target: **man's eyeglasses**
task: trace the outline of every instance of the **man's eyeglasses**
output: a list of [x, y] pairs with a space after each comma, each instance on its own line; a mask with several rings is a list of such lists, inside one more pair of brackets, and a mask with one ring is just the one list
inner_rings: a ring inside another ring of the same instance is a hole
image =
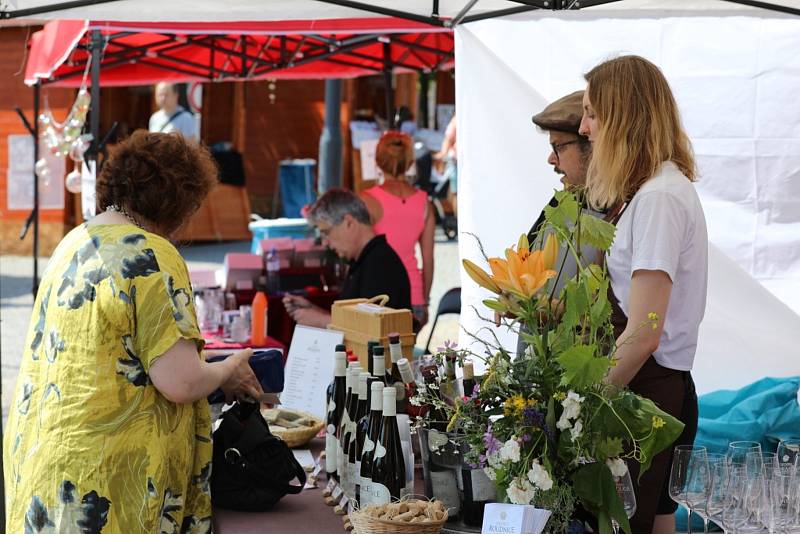
[[551, 147], [557, 159], [560, 155], [560, 152], [566, 147], [573, 144], [577, 144], [583, 141], [580, 139], [576, 139], [561, 143], [551, 143]]

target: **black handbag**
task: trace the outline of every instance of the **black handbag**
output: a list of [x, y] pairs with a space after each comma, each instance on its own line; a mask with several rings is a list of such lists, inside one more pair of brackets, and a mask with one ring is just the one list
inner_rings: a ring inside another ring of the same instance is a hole
[[[306, 481], [306, 473], [284, 441], [270, 432], [268, 425], [261, 414], [258, 404], [237, 402], [222, 415], [220, 425], [213, 434], [213, 464], [211, 478], [211, 496], [213, 504], [222, 508], [241, 511], [260, 512], [268, 510], [287, 494], [297, 494], [301, 492]], [[299, 485], [290, 484], [296, 477], [299, 481]]]

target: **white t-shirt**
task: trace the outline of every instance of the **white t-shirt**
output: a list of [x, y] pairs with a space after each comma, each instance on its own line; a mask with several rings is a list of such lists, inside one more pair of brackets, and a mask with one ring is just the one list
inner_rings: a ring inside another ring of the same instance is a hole
[[169, 133], [177, 131], [181, 133], [188, 140], [197, 140], [198, 136], [194, 116], [179, 105], [173, 114], [179, 111], [184, 111], [167, 124], [170, 116], [164, 110], [159, 110], [153, 113], [149, 121], [149, 132], [157, 132]]
[[664, 367], [677, 370], [691, 370], [696, 350], [699, 326], [705, 311], [707, 290], [708, 240], [705, 218], [699, 198], [693, 185], [672, 162], [664, 162], [656, 175], [644, 183], [618, 221], [615, 239], [607, 257], [611, 285], [621, 308], [627, 316], [632, 273], [638, 270], [659, 270], [668, 274], [673, 283], [663, 330], [658, 348], [653, 354], [657, 362]]

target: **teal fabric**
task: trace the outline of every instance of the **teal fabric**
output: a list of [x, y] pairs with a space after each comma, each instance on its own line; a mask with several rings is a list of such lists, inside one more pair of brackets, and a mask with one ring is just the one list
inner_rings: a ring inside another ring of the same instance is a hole
[[[700, 396], [698, 400], [699, 418], [698, 428], [695, 444], [705, 446], [709, 452], [726, 453], [729, 442], [744, 440], [760, 442], [764, 451], [775, 451], [779, 442], [783, 439], [800, 437], [800, 405], [798, 405], [798, 389], [800, 389], [800, 376], [786, 378], [764, 378], [738, 390], [720, 390]], [[676, 524], [678, 532], [686, 530], [686, 510], [680, 507], [676, 515]], [[702, 529], [702, 522], [699, 517], [693, 516], [693, 530]]]

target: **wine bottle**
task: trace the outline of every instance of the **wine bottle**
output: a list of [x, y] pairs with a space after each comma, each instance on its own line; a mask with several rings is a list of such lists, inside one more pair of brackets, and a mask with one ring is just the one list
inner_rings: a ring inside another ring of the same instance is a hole
[[412, 419], [418, 417], [423, 414], [423, 406], [416, 406], [411, 403], [411, 398], [415, 396], [417, 392], [417, 386], [409, 361], [405, 358], [398, 359], [398, 368], [402, 378], [403, 394], [404, 400], [403, 404], [404, 412], [408, 414]]
[[[483, 522], [484, 509], [486, 504], [496, 499], [496, 490], [495, 486], [482, 469], [461, 468], [457, 482], [459, 491], [462, 497], [461, 504], [461, 514], [463, 522], [470, 526], [481, 526]], [[465, 361], [463, 367], [463, 377], [462, 381], [464, 397], [471, 397], [474, 392], [476, 381], [474, 375], [474, 367], [472, 361]]]
[[435, 398], [437, 402], [427, 406], [427, 418], [429, 422], [427, 432], [421, 432], [420, 446], [425, 449], [423, 453], [423, 459], [427, 456], [428, 460], [423, 462], [423, 473], [425, 485], [425, 495], [430, 498], [435, 498], [443, 502], [448, 511], [449, 517], [456, 521], [459, 517], [460, 509], [460, 500], [455, 468], [460, 464], [460, 458], [457, 451], [447, 435], [448, 416], [442, 406], [445, 401], [441, 393], [441, 388], [437, 387], [438, 367], [435, 363], [423, 367], [422, 372], [426, 388]]
[[360, 477], [359, 504], [362, 508], [371, 503], [371, 476], [373, 455], [376, 443], [379, 437], [380, 430], [382, 419], [383, 399], [382, 395], [383, 387], [383, 383], [371, 377], [372, 382], [370, 385], [370, 412], [363, 444], [361, 458]]
[[355, 498], [359, 472], [357, 470], [357, 464], [359, 459], [357, 455], [357, 437], [358, 423], [368, 411], [367, 402], [367, 384], [370, 377], [369, 373], [363, 371], [358, 374], [358, 396], [355, 408], [355, 415], [351, 423], [351, 429], [349, 433], [349, 441], [347, 457], [348, 481], [350, 492], [347, 497]]
[[397, 390], [397, 414], [406, 413], [406, 402], [405, 387], [398, 366], [398, 361], [403, 357], [400, 339], [400, 335], [396, 333], [392, 333], [388, 335], [389, 345], [389, 349], [391, 361], [391, 368], [387, 373], [388, 385], [394, 386]]
[[375, 347], [380, 345], [380, 342], [376, 340], [369, 340], [367, 343], [367, 358], [368, 372], [373, 375], [373, 352]]
[[349, 454], [352, 443], [359, 400], [359, 382], [360, 368], [352, 366], [352, 389], [350, 398], [347, 406], [348, 416], [348, 420], [342, 434], [342, 457], [345, 476], [342, 484], [345, 494], [349, 497], [354, 497], [355, 481], [351, 478], [352, 470], [349, 465]]
[[[344, 456], [345, 434], [349, 428], [352, 399], [355, 380], [353, 374], [358, 372], [358, 367], [352, 362], [347, 368], [346, 375], [346, 395], [344, 408], [337, 431], [337, 472], [339, 476], [339, 483], [346, 489], [346, 483], [347, 473], [345, 468], [346, 464]], [[342, 469], [338, 469], [341, 465]]]
[[[334, 354], [334, 358], [336, 357], [335, 354], [342, 351], [345, 355], [345, 371], [347, 364], [347, 351], [345, 345], [341, 344], [335, 345]], [[326, 406], [330, 402], [333, 390], [334, 382], [333, 379], [328, 385], [326, 392]]]
[[346, 397], [346, 357], [344, 345], [336, 345], [334, 378], [329, 387], [330, 394], [328, 400], [326, 422], [326, 471], [328, 478], [332, 477], [338, 481], [339, 477], [337, 470], [337, 440], [336, 433], [344, 410]]
[[375, 379], [367, 373], [362, 372], [360, 376], [365, 376], [367, 377], [364, 389], [365, 394], [360, 395], [360, 400], [364, 407], [359, 410], [361, 415], [356, 424], [355, 459], [355, 499], [356, 503], [360, 502], [361, 470], [361, 463], [362, 455], [370, 418], [372, 393], [371, 386]]
[[373, 348], [372, 367], [371, 375], [382, 382], [386, 386], [391, 384], [387, 381], [387, 377], [385, 371], [385, 359], [384, 348], [379, 345]]
[[406, 485], [406, 473], [404, 457], [396, 416], [396, 389], [392, 387], [383, 387], [383, 415], [379, 437], [373, 455], [370, 489], [370, 499], [372, 504], [387, 504], [404, 496]]
[[463, 367], [462, 387], [463, 391], [463, 395], [466, 397], [471, 397], [474, 391], [476, 385], [476, 381], [474, 375], [474, 367], [473, 362], [469, 361], [465, 361]]
[[453, 353], [449, 353], [445, 355], [444, 378], [441, 384], [441, 392], [444, 398], [444, 400], [452, 404], [459, 395], [458, 381], [456, 377], [456, 355]]

